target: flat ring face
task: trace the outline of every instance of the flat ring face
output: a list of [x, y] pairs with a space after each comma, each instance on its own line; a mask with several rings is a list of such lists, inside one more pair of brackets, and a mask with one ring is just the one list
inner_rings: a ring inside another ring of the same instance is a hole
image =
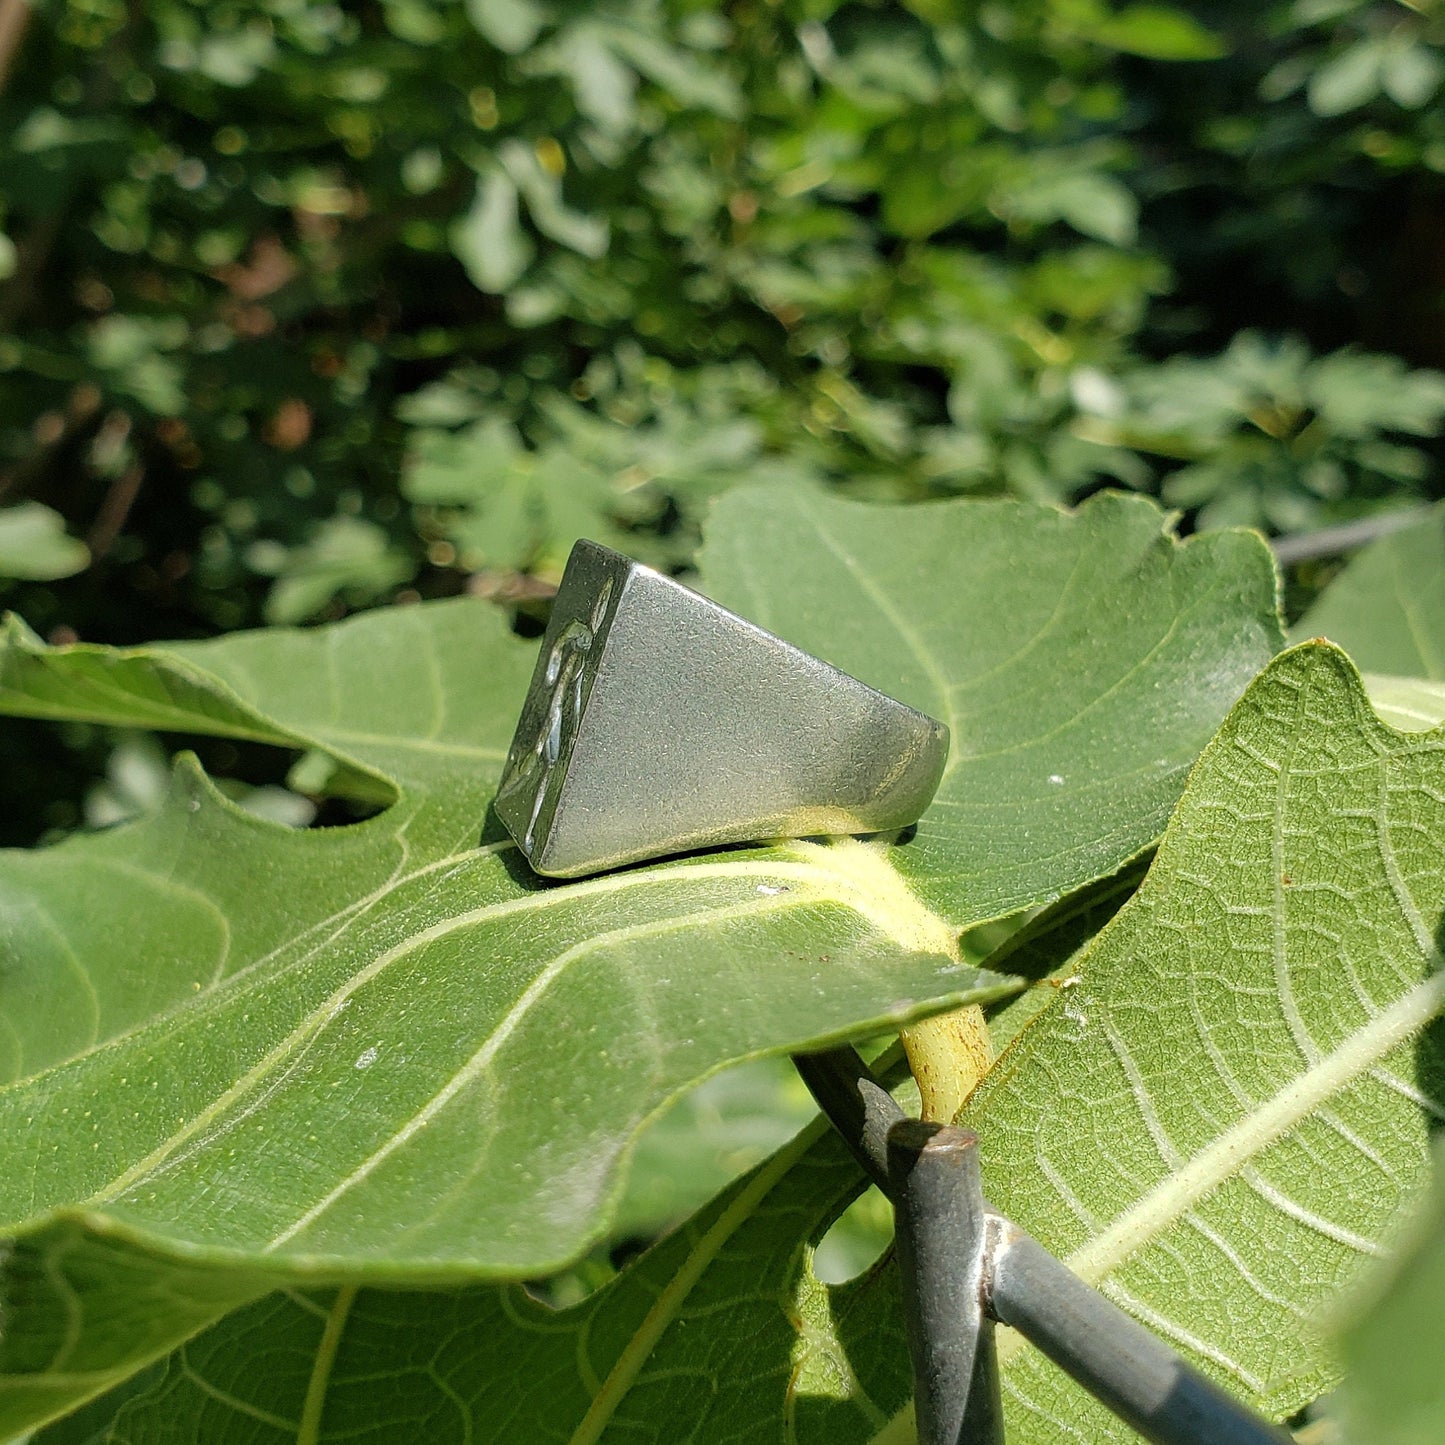
[[579, 542], [570, 556], [508, 754], [495, 803], [498, 814], [534, 868], [549, 844], [557, 806], [605, 643], [616, 597], [625, 583], [630, 560], [597, 544]]
[[712, 846], [780, 837], [888, 831], [914, 822], [934, 795], [947, 755], [946, 727], [773, 636], [677, 582], [593, 542], [579, 541], [570, 556], [503, 773], [495, 810], [536, 872], [555, 877], [578, 877], [646, 859]]

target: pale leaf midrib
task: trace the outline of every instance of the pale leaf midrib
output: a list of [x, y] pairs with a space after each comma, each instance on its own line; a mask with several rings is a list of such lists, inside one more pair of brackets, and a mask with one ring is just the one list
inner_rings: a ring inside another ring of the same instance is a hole
[[[106, 1203], [163, 1167], [181, 1146], [217, 1122], [234, 1105], [261, 1084], [326, 1025], [357, 991], [398, 960], [461, 929], [491, 923], [516, 912], [647, 885], [683, 884], [706, 878], [786, 879], [801, 885], [797, 893], [783, 897], [781, 907], [829, 901], [850, 908], [906, 948], [937, 952], [946, 938], [949, 958], [957, 959], [952, 931], [914, 896], [903, 879], [875, 846], [842, 839], [831, 845], [801, 843], [793, 846], [802, 856], [796, 861], [774, 859], [714, 862], [609, 875], [556, 890], [544, 890], [456, 915], [414, 935], [375, 958], [313, 1009], [272, 1049], [192, 1119], [85, 1201], [92, 1206]], [[825, 858], [838, 861], [832, 869], [813, 860]]]
[[353, 1285], [339, 1289], [328, 1313], [309, 1378], [296, 1438], [296, 1445], [317, 1445], [330, 1380], [344, 1330], [359, 1289]]
[[[1203, 1148], [1067, 1259], [1069, 1266], [1087, 1283], [1098, 1284], [1266, 1149], [1277, 1142], [1336, 1093], [1353, 1083], [1445, 1009], [1445, 974], [1435, 972], [1298, 1075], [1289, 1084]], [[1000, 1363], [1017, 1353], [1024, 1342], [1011, 1332], [999, 1341]]]
[[[183, 1023], [200, 1015], [203, 1010], [230, 1007], [234, 990], [253, 986], [253, 975], [271, 961], [293, 950], [305, 939], [331, 928], [349, 929], [359, 916], [394, 892], [446, 867], [456, 867], [511, 850], [517, 845], [508, 840], [448, 855], [393, 879], [305, 928], [302, 932], [249, 962], [194, 997], [182, 999], [130, 1027], [22, 1077], [0, 1083], [0, 1096], [32, 1088], [47, 1075], [58, 1074], [94, 1055], [129, 1045], [139, 1035], [166, 1023]], [[584, 884], [572, 884], [565, 890], [540, 890], [521, 899], [505, 899], [474, 911], [476, 923], [488, 922], [487, 909], [494, 909], [499, 917], [516, 905], [533, 907], [574, 897]], [[698, 867], [670, 872], [637, 870], [629, 874], [611, 874], [597, 883], [619, 878], [649, 884], [679, 876], [698, 877]], [[315, 956], [317, 950], [331, 945], [338, 936], [333, 935], [287, 961], [282, 970], [287, 973]], [[934, 920], [942, 934], [946, 925], [913, 899], [913, 905]], [[172, 883], [155, 873], [143, 876], [163, 886]], [[106, 866], [138, 868], [112, 860], [103, 860]], [[782, 871], [782, 863], [762, 871]], [[265, 983], [275, 983], [276, 975], [267, 975]], [[211, 900], [199, 892], [196, 900]]]

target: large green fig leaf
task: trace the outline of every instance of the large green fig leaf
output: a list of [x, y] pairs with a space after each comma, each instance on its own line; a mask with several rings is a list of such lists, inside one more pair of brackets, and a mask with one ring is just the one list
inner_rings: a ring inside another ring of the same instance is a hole
[[1073, 514], [1002, 500], [902, 509], [883, 532], [876, 510], [791, 491], [724, 496], [714, 512], [701, 560], [711, 595], [754, 621], [948, 723], [953, 737], [949, 763], [938, 796], [896, 865], [928, 903], [958, 923], [1011, 913], [1109, 873], [1158, 837], [1199, 749], [1276, 643], [1272, 574], [1260, 563], [1261, 539], [1245, 531], [1204, 534], [1181, 546], [1170, 538], [1153, 503], [1121, 495], [1102, 495]]
[[945, 1002], [995, 995], [1008, 984], [958, 963], [950, 931], [907, 893], [877, 846], [798, 844], [610, 875], [563, 888], [538, 886], [505, 843], [477, 843], [506, 732], [518, 705], [529, 653], [478, 607], [461, 603], [424, 612], [390, 612], [317, 634], [258, 634], [193, 648], [118, 655], [95, 649], [44, 650], [13, 633], [2, 698], [31, 710], [178, 726], [187, 707], [207, 729], [319, 747], [394, 779], [399, 802], [355, 828], [290, 832], [232, 809], [191, 764], [180, 767], [164, 809], [138, 825], [9, 858], [7, 927], [13, 956], [5, 1044], [12, 1083], [0, 1096], [0, 1131], [35, 1141], [31, 1166], [0, 1177], [0, 1212], [13, 1223], [77, 1202], [162, 1238], [280, 1261], [527, 1274], [558, 1266], [597, 1233], [624, 1146], [667, 1097], [728, 1059], [885, 1024]]
[[[814, 1250], [832, 1222], [865, 1184], [833, 1132], [815, 1123], [585, 1302], [553, 1314], [511, 1286], [430, 1292], [285, 1292], [229, 1316], [141, 1381], [133, 1381], [43, 1434], [35, 1445], [171, 1445], [220, 1437], [239, 1442], [357, 1438], [378, 1445], [408, 1431], [441, 1440], [595, 1440], [622, 1437], [658, 1442], [790, 1439], [804, 1445], [868, 1441], [906, 1403], [911, 1389], [897, 1279], [888, 1257], [843, 1287], [828, 1288], [814, 1275]], [[1134, 866], [1047, 909], [1006, 944], [1009, 966], [1031, 980], [1060, 975], [1138, 884]], [[1026, 1010], [1022, 996], [996, 1017], [996, 1036], [1006, 1036]], [[258, 1338], [287, 1368], [258, 1373], [252, 1364]], [[377, 1416], [376, 1380], [386, 1380], [387, 1410]]]
[[[1435, 864], [1445, 843], [1445, 734], [1402, 736], [1379, 723], [1347, 658], [1317, 644], [1284, 655], [1248, 691], [1197, 765], [1142, 889], [1061, 971], [1052, 966], [1071, 939], [1066, 907], [1049, 916], [1054, 936], [1007, 945], [1022, 973], [1056, 980], [966, 1114], [985, 1140], [991, 1198], [1228, 1387], [1279, 1417], [1326, 1389], [1337, 1377], [1324, 1329], [1357, 1265], [1388, 1248], [1397, 1213], [1429, 1177], [1430, 1133], [1445, 1113], [1445, 982], [1436, 941], [1445, 918], [1445, 882]], [[809, 1271], [809, 1248], [852, 1191], [835, 1145], [800, 1141], [730, 1190], [586, 1305], [552, 1317], [485, 1291], [412, 1303], [360, 1295], [365, 1314], [319, 1416], [318, 1441], [352, 1435], [365, 1408], [364, 1386], [384, 1370], [403, 1426], [445, 1415], [459, 1437], [607, 1439], [604, 1427], [638, 1440], [894, 1442], [908, 1439], [901, 1326], [893, 1274], [884, 1268], [836, 1291], [820, 1286]], [[123, 1410], [113, 1438], [137, 1445], [187, 1438], [178, 1424], [240, 1379], [246, 1348], [239, 1315], [169, 1365], [163, 1382]], [[1123, 1441], [1133, 1437], [1016, 1337], [1002, 1342], [1011, 1442]], [[294, 1382], [284, 1392], [253, 1385], [244, 1398], [255, 1411], [294, 1418], [304, 1391]], [[313, 1362], [325, 1329], [278, 1302], [263, 1307], [302, 1332], [297, 1349]], [[241, 1440], [270, 1437], [210, 1403]], [[391, 1369], [400, 1337], [413, 1364]], [[439, 1357], [457, 1373], [436, 1379]]]
[[[986, 1142], [985, 1183], [991, 1199], [1105, 1293], [1258, 1407], [1281, 1417], [1322, 1392], [1335, 1376], [1318, 1317], [1363, 1261], [1380, 1252], [1395, 1215], [1428, 1178], [1430, 1132], [1445, 1116], [1445, 980], [1439, 951], [1445, 903], [1445, 733], [1401, 734], [1380, 723], [1349, 660], [1332, 647], [1313, 643], [1281, 656], [1251, 688], [1200, 760], [1142, 888], [1081, 958], [1075, 979], [1005, 1053], [965, 1113]], [[1013, 1340], [1003, 1347], [1013, 1440], [1133, 1438], [1038, 1355]]]
[[[905, 557], [924, 540], [913, 513], [814, 501], [791, 519], [759, 493], [726, 509], [707, 586], [731, 597], [745, 572], [758, 619], [924, 707], [920, 671], [896, 668], [924, 634], [962, 742], [935, 811], [969, 810], [972, 795], [993, 800], [969, 828], [926, 820], [914, 842], [792, 843], [649, 866], [561, 887], [542, 885], [483, 821], [533, 655], [478, 603], [391, 610], [311, 633], [276, 631], [146, 649], [46, 648], [15, 626], [0, 653], [0, 710], [238, 737], [308, 751], [391, 805], [358, 826], [293, 833], [237, 811], [184, 759], [163, 809], [141, 823], [0, 861], [0, 922], [6, 954], [0, 1133], [14, 1167], [0, 1174], [0, 1217], [54, 1286], [33, 1296], [37, 1337], [66, 1316], [85, 1369], [54, 1363], [56, 1412], [155, 1355], [161, 1346], [86, 1313], [146, 1264], [67, 1271], [54, 1241], [77, 1227], [126, 1250], [238, 1271], [253, 1292], [289, 1279], [434, 1282], [543, 1273], [569, 1260], [605, 1231], [627, 1152], [644, 1123], [683, 1088], [730, 1061], [878, 1029], [1013, 986], [960, 961], [957, 928], [1055, 895], [1119, 865], [1157, 832], [1183, 765], [1275, 643], [1272, 575], [1261, 543], [1238, 534], [1176, 544], [1151, 504], [1108, 498], [1077, 513], [962, 503], [931, 508], [919, 577], [940, 564], [940, 537], [973, 613], [900, 580]], [[1068, 692], [1086, 724], [1059, 719], [1048, 752], [1063, 781], [1006, 800], [1023, 773], [1001, 735], [999, 675], [1019, 690], [1015, 727]], [[1080, 586], [1031, 612], [1038, 640], [1023, 637], [1016, 614], [1063, 560], [1097, 587], [1124, 586], [1116, 606]], [[867, 526], [846, 576], [824, 586], [834, 534]], [[1004, 631], [1021, 657], [980, 668], [976, 638]], [[888, 623], [855, 621], [873, 571]], [[990, 871], [978, 837], [992, 830], [1005, 863]], [[1112, 701], [1137, 689], [1143, 712], [1128, 722]], [[832, 617], [840, 645], [822, 646], [826, 630], [798, 597]], [[199, 1327], [195, 1313], [175, 1311], [175, 1340]], [[1083, 608], [1097, 631], [1082, 635], [1066, 620]], [[0, 1429], [37, 1418], [22, 1407]]]

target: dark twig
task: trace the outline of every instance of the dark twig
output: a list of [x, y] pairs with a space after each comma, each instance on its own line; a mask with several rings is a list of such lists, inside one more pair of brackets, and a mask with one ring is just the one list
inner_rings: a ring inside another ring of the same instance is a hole
[[1290, 1433], [1261, 1419], [1194, 1370], [1158, 1338], [1078, 1278], [1072, 1271], [1029, 1236], [1005, 1222], [993, 1256], [991, 1310], [997, 1320], [1012, 1326], [1153, 1445], [1289, 1445]]
[[895, 1201], [895, 1243], [915, 1385], [915, 1426], [918, 1445], [1002, 1445], [1003, 1420], [992, 1324], [986, 1313], [989, 1218], [981, 1190], [976, 1135], [961, 1129], [908, 1119], [896, 1123], [887, 1135], [891, 1191]]
[[0, 92], [3, 89], [20, 49], [33, 12], [27, 0], [0, 0]]
[[[51, 210], [34, 218], [26, 232], [16, 240], [16, 265], [13, 273], [0, 288], [0, 334], [13, 330], [41, 293], [41, 281], [56, 246], [61, 242], [75, 187], [69, 184], [64, 195]], [[89, 68], [80, 109], [84, 114], [103, 114], [109, 109], [118, 90], [119, 54], [147, 15], [143, 0], [127, 0], [125, 27], [112, 37]], [[28, 0], [0, 0], [0, 87], [3, 83], [23, 40], [33, 10]]]
[[845, 1045], [817, 1053], [794, 1055], [794, 1065], [816, 1101], [870, 1177], [885, 1193], [889, 1191], [888, 1133], [893, 1126], [907, 1117], [855, 1050]]
[[39, 217], [16, 243], [16, 267], [0, 289], [0, 334], [11, 331], [37, 296], [41, 277], [54, 247], [62, 234], [64, 211], [56, 210]]
[[106, 555], [114, 544], [124, 526], [144, 480], [145, 470], [138, 461], [126, 468], [110, 485], [85, 540], [93, 558], [98, 560]]
[[[980, 1281], [989, 1315], [1013, 1327], [1148, 1440], [1158, 1445], [1285, 1445], [1292, 1437], [1233, 1399], [1193, 1369], [1158, 1338], [1084, 1282], [1064, 1264], [984, 1202], [988, 1239]], [[795, 1063], [819, 1105], [872, 1178], [894, 1198], [914, 1253], [908, 1267], [915, 1278], [921, 1271], [962, 1276], [966, 1330], [969, 1268], [958, 1263], [956, 1240], [971, 1227], [957, 1225], [959, 1205], [947, 1188], [931, 1186], [912, 1198], [888, 1172], [890, 1138], [907, 1141], [903, 1113], [852, 1048], [796, 1057]], [[959, 1395], [960, 1365], [944, 1375], [941, 1408], [934, 1385], [919, 1386], [935, 1398], [917, 1400], [921, 1443], [944, 1438], [921, 1432], [945, 1428], [947, 1403]], [[969, 1408], [958, 1441], [1001, 1439], [983, 1432], [994, 1428], [989, 1391], [980, 1387], [970, 1367]], [[957, 1341], [948, 1333], [955, 1326], [939, 1323], [938, 1304], [910, 1306], [910, 1320], [929, 1333], [940, 1328], [944, 1355], [957, 1358]], [[938, 1341], [910, 1342], [916, 1360], [932, 1361]], [[923, 1241], [945, 1240], [937, 1260]], [[922, 1292], [936, 1287], [917, 1278], [907, 1288]]]

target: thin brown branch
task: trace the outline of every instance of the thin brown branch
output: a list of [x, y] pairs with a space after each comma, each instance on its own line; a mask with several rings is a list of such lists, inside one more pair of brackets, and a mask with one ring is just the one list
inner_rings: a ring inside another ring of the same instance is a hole
[[[60, 220], [58, 216], [43, 218], [19, 244], [15, 271], [0, 290], [0, 332], [10, 331], [27, 304], [35, 283], [59, 231]], [[29, 0], [0, 0], [0, 91], [3, 91], [21, 47], [33, 13]]]
[[4, 87], [19, 51], [33, 13], [27, 0], [0, 0], [0, 91]]
[[99, 560], [110, 550], [122, 530], [142, 484], [145, 473], [142, 465], [137, 461], [112, 482], [86, 538], [86, 543], [94, 560]]

